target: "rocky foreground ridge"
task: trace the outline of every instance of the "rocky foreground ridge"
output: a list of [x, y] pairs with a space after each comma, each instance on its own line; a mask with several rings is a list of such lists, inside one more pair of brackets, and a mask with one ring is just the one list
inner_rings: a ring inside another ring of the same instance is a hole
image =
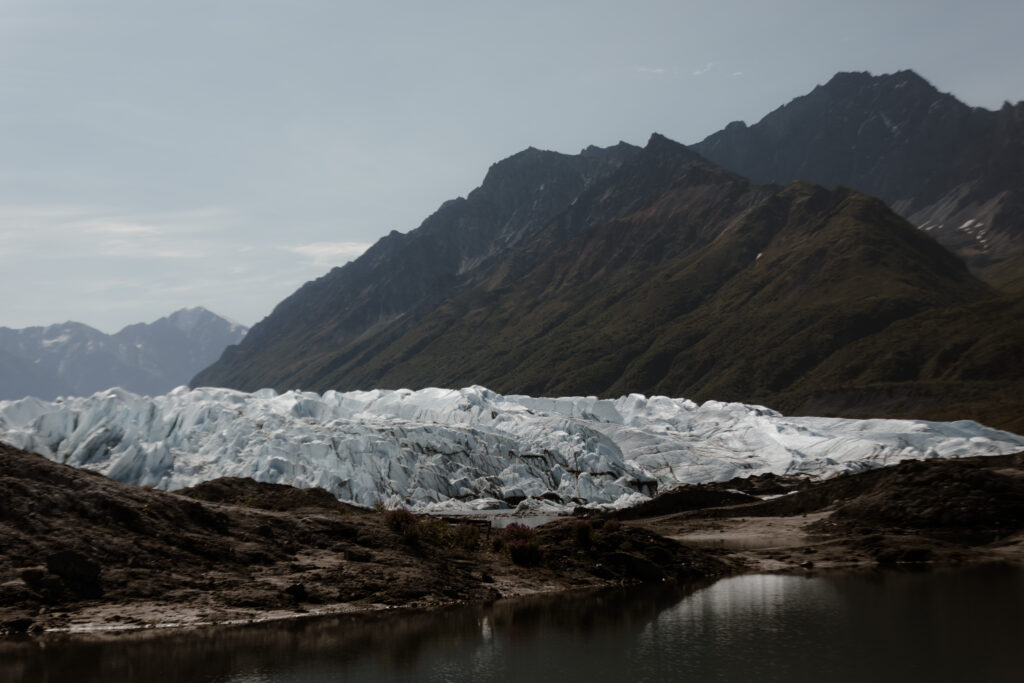
[[521, 528], [519, 538], [472, 525], [383, 513], [344, 505], [322, 490], [303, 490], [240, 479], [223, 479], [173, 494], [117, 482], [0, 444], [0, 629], [9, 633], [45, 629], [86, 630], [217, 623], [316, 612], [374, 611], [394, 607], [428, 607], [478, 601], [560, 588], [708, 577], [728, 573], [732, 567], [708, 552], [689, 548], [641, 529], [598, 523], [582, 537], [569, 520], [533, 533]]
[[[417, 517], [405, 511], [378, 512], [339, 504], [328, 492], [223, 478], [175, 494], [121, 483], [0, 444], [0, 629], [6, 633], [191, 626], [323, 613], [378, 611], [389, 607], [428, 608], [538, 592], [635, 584], [707, 580], [747, 570], [812, 571], [819, 567], [911, 564], [920, 567], [976, 562], [1024, 563], [1024, 461], [1021, 454], [907, 463], [815, 483], [802, 478], [769, 475], [681, 489], [632, 510], [615, 513], [584, 512], [530, 530], [519, 526], [500, 531], [467, 523], [467, 518]], [[782, 497], [759, 501], [769, 490]], [[751, 535], [762, 543], [748, 550]]]

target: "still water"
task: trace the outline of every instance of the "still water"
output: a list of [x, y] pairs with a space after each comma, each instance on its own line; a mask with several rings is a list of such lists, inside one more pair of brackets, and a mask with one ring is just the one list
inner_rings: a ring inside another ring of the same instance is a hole
[[370, 618], [324, 618], [148, 637], [118, 636], [101, 643], [70, 640], [0, 641], [0, 681], [76, 682], [81, 681], [180, 681], [247, 683], [353, 681], [648, 681], [1024, 681], [1024, 570], [987, 568], [963, 571], [805, 576], [755, 575], [727, 579], [701, 588], [612, 592], [500, 602], [490, 606], [426, 615], [392, 615]]

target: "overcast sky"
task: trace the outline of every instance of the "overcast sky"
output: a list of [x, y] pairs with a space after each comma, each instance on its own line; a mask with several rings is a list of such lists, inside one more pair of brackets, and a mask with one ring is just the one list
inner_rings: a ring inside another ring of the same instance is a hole
[[78, 320], [110, 333], [129, 323], [151, 321], [184, 306], [201, 305], [251, 326], [298, 286], [353, 258], [387, 231], [413, 229], [446, 199], [465, 195], [480, 183], [489, 165], [528, 146], [575, 153], [589, 144], [644, 143], [654, 130], [686, 144], [698, 141], [733, 120], [752, 122], [844, 69], [887, 73], [907, 67], [969, 104], [989, 108], [1024, 99], [1024, 1], [959, 2], [686, 1], [396, 2], [189, 0], [0, 0], [0, 257], [4, 284], [0, 298], [0, 326], [18, 327]]

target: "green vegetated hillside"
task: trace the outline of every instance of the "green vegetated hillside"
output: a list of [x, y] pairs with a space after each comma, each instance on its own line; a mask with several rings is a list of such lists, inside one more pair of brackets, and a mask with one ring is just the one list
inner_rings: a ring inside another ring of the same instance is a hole
[[[484, 385], [503, 393], [620, 395], [631, 392], [762, 403], [786, 412], [864, 416], [907, 415], [948, 419], [968, 417], [996, 426], [1024, 432], [1024, 321], [1020, 299], [1001, 295], [971, 275], [961, 261], [877, 200], [844, 188], [829, 190], [805, 182], [760, 186], [710, 163], [679, 144], [655, 135], [644, 149], [617, 156], [614, 170], [584, 184], [564, 208], [475, 259], [448, 271], [442, 296], [423, 296], [396, 315], [382, 315], [365, 327], [344, 329], [332, 324], [347, 301], [381, 284], [374, 276], [331, 289], [330, 297], [295, 294], [193, 383], [309, 390]], [[530, 200], [530, 191], [506, 196], [509, 205]], [[280, 327], [299, 309], [305, 322]], [[287, 337], [287, 349], [273, 340]]]

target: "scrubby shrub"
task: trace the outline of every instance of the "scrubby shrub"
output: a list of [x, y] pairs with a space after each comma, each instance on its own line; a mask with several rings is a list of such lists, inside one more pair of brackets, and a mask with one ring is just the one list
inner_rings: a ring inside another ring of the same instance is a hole
[[500, 535], [504, 540], [510, 556], [514, 563], [523, 566], [534, 566], [540, 563], [541, 555], [536, 530], [526, 525], [518, 523], [512, 523], [501, 530]]
[[523, 566], [535, 566], [540, 563], [541, 557], [539, 546], [536, 542], [529, 542], [521, 540], [512, 540], [507, 543], [508, 551], [513, 563]]
[[402, 533], [410, 527], [415, 527], [417, 524], [417, 519], [415, 515], [408, 510], [403, 508], [396, 508], [398, 509], [389, 510], [384, 513], [384, 520], [389, 529], [397, 533]]
[[596, 539], [600, 546], [605, 550], [622, 550], [623, 544], [627, 542], [625, 534], [621, 533], [622, 529], [621, 521], [614, 519], [608, 519], [604, 524], [599, 537]]
[[493, 537], [491, 541], [491, 548], [492, 552], [496, 553], [500, 553], [504, 552], [507, 548], [507, 543], [504, 537], [499, 534]]
[[452, 533], [448, 524], [442, 520], [431, 518], [424, 518], [419, 520], [419, 529], [421, 537], [424, 543], [434, 546], [446, 546], [450, 544]]
[[451, 541], [453, 546], [460, 549], [470, 551], [474, 551], [478, 549], [480, 544], [480, 531], [476, 526], [468, 524], [458, 524], [451, 533]]
[[592, 545], [593, 537], [593, 529], [589, 522], [581, 520], [575, 522], [572, 528], [572, 536], [575, 543], [581, 547], [587, 549]]
[[535, 530], [527, 525], [520, 523], [510, 523], [499, 532], [502, 537], [508, 542], [517, 541], [536, 542], [537, 534]]
[[420, 524], [414, 523], [403, 527], [400, 532], [402, 543], [414, 547], [418, 547], [422, 539], [421, 528]]

